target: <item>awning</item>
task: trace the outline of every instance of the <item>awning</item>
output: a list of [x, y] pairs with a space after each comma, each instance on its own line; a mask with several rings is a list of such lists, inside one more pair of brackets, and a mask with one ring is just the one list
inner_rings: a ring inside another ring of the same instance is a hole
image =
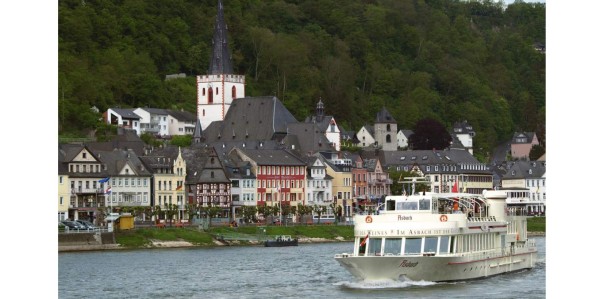
[[106, 221], [115, 221], [119, 219], [120, 217], [120, 215], [110, 215], [106, 217]]

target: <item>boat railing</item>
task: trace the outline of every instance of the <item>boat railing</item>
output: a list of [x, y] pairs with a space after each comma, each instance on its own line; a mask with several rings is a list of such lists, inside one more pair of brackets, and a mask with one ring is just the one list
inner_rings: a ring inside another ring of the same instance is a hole
[[506, 210], [506, 214], [509, 216], [528, 216], [528, 212], [526, 208], [524, 207], [508, 207]]
[[471, 217], [467, 218], [467, 221], [470, 222], [495, 222], [496, 220], [495, 216], [490, 216], [486, 217]]
[[[426, 256], [451, 257], [468, 257], [472, 259], [482, 260], [509, 256], [511, 251], [509, 246], [503, 248], [496, 248], [474, 252], [445, 253], [437, 253], [425, 252], [420, 254], [404, 255], [397, 254], [391, 253], [385, 253], [382, 255], [378, 254], [374, 255], [362, 253], [357, 255], [353, 253], [349, 253], [335, 254], [336, 258], [348, 257], [363, 256], [368, 256], [372, 257], [377, 256], [421, 256], [419, 255]], [[528, 239], [526, 242], [514, 245], [514, 248], [517, 249], [535, 247], [535, 240]]]

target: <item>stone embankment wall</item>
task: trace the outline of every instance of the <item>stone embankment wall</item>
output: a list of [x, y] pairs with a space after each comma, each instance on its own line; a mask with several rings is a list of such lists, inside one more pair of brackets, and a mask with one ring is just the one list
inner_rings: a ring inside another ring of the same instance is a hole
[[116, 242], [114, 232], [99, 232], [95, 233], [58, 233], [58, 247], [59, 251], [73, 251], [94, 250], [113, 249], [119, 245]]

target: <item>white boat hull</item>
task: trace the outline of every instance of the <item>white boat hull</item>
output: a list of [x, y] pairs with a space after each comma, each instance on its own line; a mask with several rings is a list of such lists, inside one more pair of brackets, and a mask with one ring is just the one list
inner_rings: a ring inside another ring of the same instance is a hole
[[402, 280], [407, 278], [413, 281], [430, 281], [434, 282], [451, 281], [460, 281], [487, 277], [510, 272], [533, 268], [536, 262], [537, 251], [525, 251], [513, 255], [497, 257], [467, 256], [354, 256], [347, 254], [339, 254], [334, 257], [341, 265], [357, 278], [368, 281], [375, 280]]

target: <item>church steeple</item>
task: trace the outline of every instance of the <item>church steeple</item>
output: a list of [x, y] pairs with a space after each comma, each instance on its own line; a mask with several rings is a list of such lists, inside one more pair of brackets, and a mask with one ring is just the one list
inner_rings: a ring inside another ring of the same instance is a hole
[[[245, 98], [245, 76], [234, 74], [232, 64], [231, 56], [229, 52], [227, 38], [227, 26], [225, 23], [223, 2], [219, 0], [217, 7], [217, 13], [212, 40], [213, 44], [212, 55], [208, 70], [208, 74], [196, 76], [197, 98], [197, 118], [201, 128], [197, 128], [196, 133], [201, 134], [203, 130], [210, 130], [209, 126], [212, 122], [224, 120], [226, 114], [235, 99], [241, 98]], [[199, 135], [194, 137], [196, 141], [201, 141], [201, 136]]]
[[198, 119], [196, 123], [196, 124], [193, 137], [194, 143], [202, 143], [204, 140], [203, 136], [202, 127], [200, 119]]
[[324, 105], [320, 97], [318, 104], [317, 102], [316, 114], [316, 118], [317, 122], [321, 122], [323, 120], [324, 116]]
[[221, 0], [218, 0], [217, 15], [214, 27], [213, 40], [213, 46], [211, 62], [210, 64], [208, 73], [213, 75], [224, 74], [233, 74], [233, 69], [227, 43], [227, 26], [224, 19], [223, 5]]

